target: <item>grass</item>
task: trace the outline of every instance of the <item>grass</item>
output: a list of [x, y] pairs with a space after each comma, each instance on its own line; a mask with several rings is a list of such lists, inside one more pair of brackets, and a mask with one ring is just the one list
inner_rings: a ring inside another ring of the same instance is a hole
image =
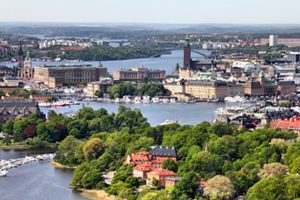
[[51, 165], [53, 167], [65, 169], [76, 169], [74, 167], [70, 167], [70, 166], [63, 165], [54, 161], [50, 162], [49, 165]]

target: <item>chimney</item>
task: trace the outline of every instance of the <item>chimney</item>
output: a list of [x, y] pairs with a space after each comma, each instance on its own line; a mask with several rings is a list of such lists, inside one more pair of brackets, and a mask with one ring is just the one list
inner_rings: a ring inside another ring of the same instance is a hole
[[130, 156], [128, 154], [127, 159], [127, 163], [130, 163]]

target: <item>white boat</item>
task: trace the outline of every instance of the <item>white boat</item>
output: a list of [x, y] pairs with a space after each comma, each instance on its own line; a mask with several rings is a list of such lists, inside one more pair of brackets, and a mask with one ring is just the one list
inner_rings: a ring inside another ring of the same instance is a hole
[[214, 103], [214, 102], [218, 102], [220, 100], [218, 99], [208, 99], [207, 102]]
[[0, 177], [6, 177], [8, 173], [8, 171], [0, 171]]
[[194, 99], [190, 99], [186, 100], [186, 103], [196, 103], [196, 100]]
[[172, 104], [176, 103], [176, 99], [175, 98], [171, 98], [170, 103]]
[[166, 98], [164, 98], [163, 101], [164, 104], [169, 103], [169, 100]]
[[120, 99], [119, 98], [115, 98], [114, 103], [120, 103]]
[[94, 101], [94, 99], [93, 99], [89, 97], [90, 98], [86, 98], [82, 100], [84, 101]]
[[155, 97], [153, 98], [152, 99], [153, 104], [154, 103], [158, 103], [159, 102], [159, 98]]
[[160, 124], [162, 125], [166, 125], [175, 123], [180, 124], [179, 122], [180, 121], [176, 119], [175, 121], [167, 119], [164, 123]]
[[138, 97], [135, 97], [134, 102], [136, 104], [141, 104], [141, 100], [140, 97], [136, 96]]
[[145, 104], [149, 104], [150, 102], [150, 96], [143, 96], [143, 103]]

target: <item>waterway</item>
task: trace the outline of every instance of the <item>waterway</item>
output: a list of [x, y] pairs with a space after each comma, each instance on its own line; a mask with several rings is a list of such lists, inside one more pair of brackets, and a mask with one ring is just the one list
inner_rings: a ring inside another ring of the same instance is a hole
[[[73, 169], [61, 169], [55, 168], [49, 165], [49, 161], [39, 161], [37, 162], [32, 162], [9, 170], [7, 177], [0, 177], [0, 199], [7, 200], [29, 200], [27, 199], [38, 200], [60, 199], [69, 200], [85, 200], [88, 199], [79, 194], [79, 192], [71, 189], [66, 186], [72, 181], [73, 175]], [[35, 155], [48, 153], [53, 152], [53, 149], [34, 150], [0, 149], [0, 159], [7, 159], [23, 157], [26, 155]]]
[[[113, 75], [113, 70], [117, 70], [127, 68], [129, 69], [133, 67], [142, 67], [142, 66], [149, 69], [162, 69], [166, 70], [166, 75], [172, 74], [172, 72], [175, 68], [175, 67], [178, 62], [181, 66], [183, 62], [183, 50], [173, 50], [175, 51], [171, 51], [171, 54], [167, 54], [160, 56], [162, 57], [154, 58], [145, 58], [133, 59], [123, 60], [105, 61], [101, 61], [102, 66], [107, 68], [108, 72]], [[73, 64], [75, 65], [84, 64], [90, 64], [95, 66], [99, 66], [99, 61], [94, 61], [72, 62], [49, 62], [33, 61], [31, 66], [43, 66], [44, 64], [49, 65]], [[191, 54], [192, 58], [203, 59], [201, 56], [192, 52]], [[4, 65], [7, 65], [5, 66], [12, 67], [18, 64], [16, 63], [9, 63]], [[207, 51], [199, 51], [207, 55], [211, 53]]]

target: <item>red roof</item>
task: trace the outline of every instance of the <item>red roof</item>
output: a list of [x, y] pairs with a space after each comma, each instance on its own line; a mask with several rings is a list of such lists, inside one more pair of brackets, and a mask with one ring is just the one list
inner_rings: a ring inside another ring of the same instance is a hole
[[149, 173], [157, 175], [162, 176], [176, 176], [175, 173], [166, 169], [156, 169], [153, 171]]
[[134, 170], [145, 171], [152, 171], [156, 170], [155, 167], [152, 166], [152, 165], [145, 163], [141, 164], [140, 164], [133, 168]]

